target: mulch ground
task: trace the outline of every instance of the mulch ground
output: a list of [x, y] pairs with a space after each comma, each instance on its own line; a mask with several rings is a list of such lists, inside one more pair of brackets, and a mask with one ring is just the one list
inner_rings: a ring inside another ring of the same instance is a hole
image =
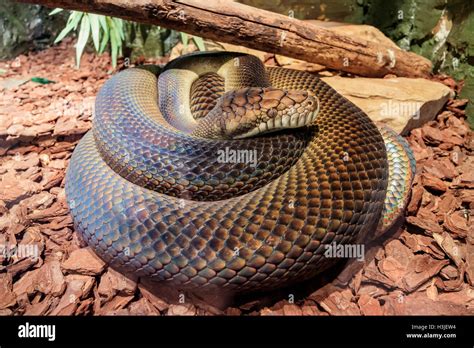
[[[111, 76], [109, 55], [84, 54], [80, 70], [75, 69], [73, 42], [67, 40], [60, 45], [43, 51], [20, 56], [12, 61], [0, 62], [0, 82], [12, 79], [47, 78], [55, 83], [42, 84], [29, 81], [16, 87], [0, 89], [0, 259], [0, 315], [201, 315], [225, 313], [231, 315], [379, 315], [430, 314], [463, 315], [474, 314], [474, 230], [472, 222], [474, 215], [474, 133], [468, 129], [464, 110], [467, 100], [450, 100], [434, 121], [412, 131], [407, 138], [417, 158], [417, 170], [411, 199], [406, 212], [406, 221], [395, 235], [377, 244], [372, 257], [367, 257], [363, 266], [352, 274], [343, 285], [335, 280], [305, 295], [273, 299], [264, 296], [223, 311], [203, 304], [181, 303], [171, 304], [147, 290], [144, 286], [126, 278], [106, 266], [80, 239], [74, 230], [64, 195], [64, 175], [72, 152], [79, 139], [90, 129], [94, 100], [99, 88]], [[448, 76], [436, 76], [438, 80], [458, 91], [460, 87]]]

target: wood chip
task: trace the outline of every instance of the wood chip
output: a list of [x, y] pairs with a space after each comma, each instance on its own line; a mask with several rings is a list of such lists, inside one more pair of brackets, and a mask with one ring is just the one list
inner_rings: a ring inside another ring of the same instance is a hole
[[376, 299], [366, 294], [364, 294], [359, 297], [358, 302], [357, 302], [361, 310], [362, 314], [366, 316], [377, 315], [382, 315], [383, 311], [379, 301]]
[[322, 288], [311, 294], [308, 298], [316, 302], [326, 311], [331, 315], [360, 315], [361, 313], [359, 308], [356, 303], [352, 302], [353, 297], [352, 293], [349, 289], [341, 290], [329, 284], [329, 285]]
[[61, 264], [62, 269], [68, 272], [86, 275], [99, 275], [104, 271], [105, 267], [105, 262], [98, 257], [90, 248], [86, 248], [82, 249], [79, 249], [72, 252], [68, 259]]
[[463, 263], [460, 250], [449, 233], [444, 232], [442, 233], [434, 233], [433, 238], [450, 259], [454, 261], [455, 265], [459, 267]]
[[0, 309], [3, 310], [16, 304], [16, 296], [14, 292], [13, 293], [12, 282], [12, 278], [10, 274], [8, 273], [1, 273], [0, 276]]
[[117, 294], [126, 295], [133, 295], [137, 287], [137, 283], [134, 281], [119, 273], [111, 268], [109, 268], [106, 273], [102, 275], [98, 288], [99, 294], [105, 298], [105, 302], [109, 300]]
[[173, 304], [169, 306], [167, 313], [168, 316], [192, 316], [196, 315], [196, 308], [191, 304], [183, 304], [177, 305]]
[[129, 310], [130, 315], [145, 316], [161, 315], [160, 314], [160, 313], [146, 298], [142, 298], [138, 300], [131, 303], [130, 304], [128, 308]]
[[166, 302], [155, 295], [141, 284], [139, 284], [138, 287], [142, 296], [148, 300], [156, 309], [162, 313], [167, 309], [168, 309], [170, 305]]

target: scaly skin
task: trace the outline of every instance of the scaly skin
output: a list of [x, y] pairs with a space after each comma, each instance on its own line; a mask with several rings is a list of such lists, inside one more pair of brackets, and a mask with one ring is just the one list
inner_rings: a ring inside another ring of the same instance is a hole
[[[121, 271], [166, 282], [179, 289], [196, 288], [242, 292], [280, 287], [311, 277], [330, 267], [337, 260], [324, 258], [325, 246], [332, 243], [353, 243], [359, 234], [375, 231], [382, 217], [389, 178], [389, 166], [384, 138], [366, 114], [318, 78], [308, 73], [280, 68], [270, 68], [261, 80], [264, 88], [271, 86], [278, 89], [307, 91], [317, 97], [320, 107], [314, 127], [240, 140], [214, 140], [198, 138], [189, 134], [195, 126], [194, 120], [179, 121], [178, 102], [182, 96], [181, 83], [186, 84], [189, 92], [194, 82], [185, 74], [175, 73], [177, 68], [194, 70], [206, 67], [200, 74], [214, 71], [226, 76], [226, 92], [231, 81], [239, 88], [239, 71], [233, 62], [242, 55], [225, 53], [200, 55], [178, 59], [166, 68], [162, 76], [167, 83], [158, 82], [160, 112], [156, 101], [158, 97], [156, 76], [144, 70], [129, 69], [117, 74], [104, 85], [97, 99], [93, 130], [82, 139], [74, 152], [66, 176], [66, 193], [76, 227], [90, 246], [106, 261]], [[216, 152], [225, 148], [257, 150], [258, 164], [255, 168], [241, 163], [218, 163]], [[252, 59], [244, 58], [242, 77], [247, 84], [252, 75]], [[262, 66], [253, 69], [261, 72]]]

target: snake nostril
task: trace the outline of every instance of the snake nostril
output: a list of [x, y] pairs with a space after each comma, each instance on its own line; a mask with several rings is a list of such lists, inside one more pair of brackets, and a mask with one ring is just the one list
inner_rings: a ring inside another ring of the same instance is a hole
[[267, 115], [272, 118], [276, 117], [278, 113], [277, 109], [273, 108], [272, 108], [268, 110]]

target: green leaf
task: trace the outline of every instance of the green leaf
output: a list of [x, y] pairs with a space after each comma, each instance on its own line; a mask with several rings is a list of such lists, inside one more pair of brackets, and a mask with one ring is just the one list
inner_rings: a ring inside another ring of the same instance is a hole
[[116, 29], [113, 20], [108, 20], [108, 23], [110, 28], [110, 32], [111, 52], [112, 64], [114, 68], [115, 68], [117, 64], [118, 46], [118, 42], [116, 34]]
[[112, 18], [114, 21], [114, 31], [115, 37], [117, 44], [117, 56], [121, 56], [122, 54], [122, 50], [123, 32], [121, 31], [122, 25], [122, 20], [117, 18]]
[[54, 15], [61, 12], [62, 11], [64, 10], [61, 8], [56, 8], [50, 12], [49, 15], [50, 16]]
[[99, 54], [102, 54], [107, 46], [109, 39], [109, 29], [110, 28], [106, 27], [108, 29], [104, 30], [104, 34], [102, 38], [101, 44], [100, 45]]
[[120, 41], [123, 41], [125, 39], [124, 36], [123, 24], [123, 20], [119, 18], [113, 18], [113, 19], [115, 22], [117, 30], [117, 32], [119, 35]]
[[104, 32], [108, 32], [109, 29], [108, 26], [106, 17], [102, 15], [98, 15], [99, 22]]
[[81, 25], [77, 42], [76, 47], [76, 64], [78, 69], [80, 65], [80, 60], [84, 49], [86, 45], [89, 38], [90, 32], [91, 26], [90, 28], [89, 15], [88, 17], [87, 15], [82, 17]]
[[74, 24], [74, 30], [76, 30], [79, 23], [81, 19], [84, 15], [84, 13], [83, 12], [73, 11], [72, 16], [73, 14], [74, 18], [72, 21]]
[[181, 32], [180, 34], [182, 43], [183, 43], [184, 48], [187, 48], [188, 43], [189, 39], [189, 37], [187, 33]]
[[148, 31], [146, 25], [142, 24], [139, 24], [139, 27], [143, 42], [145, 42], [147, 38], [148, 34]]
[[77, 26], [77, 24], [81, 18], [82, 17], [82, 13], [80, 13], [73, 11], [70, 15], [68, 19], [66, 27], [62, 30], [55, 40], [54, 43], [58, 43], [59, 42], [71, 31]]
[[99, 51], [100, 43], [100, 27], [98, 15], [93, 14], [89, 14], [88, 17], [89, 17], [92, 34], [92, 35], [94, 46], [97, 52]]
[[50, 80], [46, 78], [36, 77], [32, 77], [31, 80], [33, 82], [42, 84], [46, 84], [55, 83], [55, 81]]
[[193, 40], [200, 52], [201, 51], [205, 51], [205, 45], [203, 39], [201, 37], [197, 37], [193, 36]]

